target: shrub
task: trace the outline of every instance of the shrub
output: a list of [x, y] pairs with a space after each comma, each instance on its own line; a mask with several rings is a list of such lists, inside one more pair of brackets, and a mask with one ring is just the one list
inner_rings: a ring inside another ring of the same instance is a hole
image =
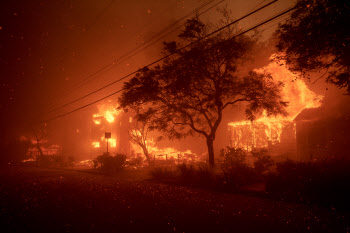
[[336, 206], [342, 208], [349, 208], [350, 206], [348, 199], [350, 193], [347, 187], [350, 181], [350, 163], [347, 161], [331, 161], [309, 162], [300, 162], [286, 161], [285, 163], [277, 163], [276, 174], [271, 174], [268, 178], [266, 186], [266, 189], [271, 196], [285, 200], [314, 202], [330, 206]]
[[122, 154], [117, 154], [114, 156], [112, 156], [108, 153], [103, 153], [103, 154], [97, 157], [94, 161], [94, 165], [95, 167], [107, 172], [113, 172], [120, 171], [126, 164], [126, 155]]
[[180, 173], [180, 177], [185, 180], [188, 179], [192, 179], [195, 174], [195, 168], [191, 165], [188, 166], [184, 163], [180, 164], [177, 167]]
[[241, 149], [237, 149], [230, 147], [225, 148], [220, 151], [220, 156], [223, 157], [223, 161], [220, 166], [223, 173], [223, 181], [225, 186], [230, 189], [234, 190], [238, 190], [241, 186], [253, 183], [256, 181], [256, 174], [253, 168], [249, 167], [245, 162], [246, 152]]
[[131, 167], [139, 167], [143, 165], [144, 159], [140, 156], [138, 156], [138, 157], [130, 159], [128, 162], [128, 165]]
[[262, 148], [264, 149], [255, 150], [251, 151], [252, 155], [257, 159], [254, 163], [254, 166], [256, 173], [260, 175], [264, 175], [270, 171], [270, 169], [274, 164], [274, 162], [266, 149]]

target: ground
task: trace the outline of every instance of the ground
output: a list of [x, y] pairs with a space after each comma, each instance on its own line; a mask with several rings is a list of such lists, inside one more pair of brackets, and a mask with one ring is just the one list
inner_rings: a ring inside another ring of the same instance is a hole
[[23, 168], [13, 167], [1, 169], [0, 174], [0, 206], [1, 232], [169, 232], [304, 232], [349, 232], [349, 213], [342, 213], [334, 209], [272, 200], [254, 195], [222, 193], [154, 182], [127, 175], [115, 176], [98, 174], [82, 170]]

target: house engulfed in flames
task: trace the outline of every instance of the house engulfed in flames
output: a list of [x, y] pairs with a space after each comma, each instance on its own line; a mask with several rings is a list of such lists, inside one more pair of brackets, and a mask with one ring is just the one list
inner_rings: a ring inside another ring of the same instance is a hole
[[[91, 141], [91, 149], [92, 158], [103, 153], [107, 151], [107, 141], [108, 139], [108, 151], [112, 153], [130, 154], [130, 146], [128, 133], [130, 121], [130, 116], [117, 108], [118, 106], [114, 105], [110, 102], [103, 104], [98, 106], [99, 112], [95, 114], [91, 117], [93, 118], [90, 135]], [[111, 132], [111, 138], [107, 139], [105, 137], [106, 132]]]
[[[127, 158], [139, 156], [143, 156], [143, 152], [140, 146], [132, 143], [129, 138], [129, 131], [133, 129], [132, 118], [130, 114], [118, 109], [118, 105], [108, 102], [98, 106], [99, 113], [92, 115], [92, 123], [90, 135], [91, 141], [91, 154], [90, 158], [94, 158], [99, 155], [107, 151], [107, 140], [105, 137], [105, 132], [110, 132], [112, 137], [108, 139], [108, 151], [112, 153], [119, 153], [127, 155]], [[186, 161], [197, 161], [201, 159], [201, 157], [189, 150], [182, 152], [172, 147], [160, 148], [157, 147], [155, 141], [150, 137], [147, 141], [148, 150], [152, 158], [156, 160], [174, 160], [183, 162]]]
[[323, 96], [316, 95], [315, 93], [310, 90], [302, 79], [295, 79], [293, 74], [286, 68], [284, 64], [270, 63], [269, 65], [257, 71], [270, 73], [274, 80], [284, 82], [284, 86], [282, 90], [282, 96], [284, 100], [288, 102], [287, 113], [288, 111], [288, 116], [267, 117], [266, 114], [253, 122], [249, 121], [232, 122], [228, 124], [230, 137], [230, 146], [236, 148], [241, 148], [250, 151], [255, 148], [267, 148], [272, 156], [280, 156], [284, 159], [297, 159], [297, 136], [295, 119], [301, 111], [305, 109], [316, 108], [320, 107]]

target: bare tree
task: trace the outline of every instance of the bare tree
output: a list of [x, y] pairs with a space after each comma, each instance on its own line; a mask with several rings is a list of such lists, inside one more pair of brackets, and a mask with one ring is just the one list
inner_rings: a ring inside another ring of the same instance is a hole
[[32, 131], [36, 141], [36, 145], [35, 146], [37, 149], [39, 153], [39, 157], [37, 157], [37, 160], [43, 159], [44, 155], [41, 147], [43, 139], [47, 138], [48, 134], [46, 128], [46, 124], [41, 124], [32, 129]]
[[150, 156], [148, 149], [147, 140], [149, 129], [146, 122], [134, 121], [133, 122], [133, 126], [131, 130], [129, 130], [129, 137], [131, 141], [141, 147], [149, 165], [151, 165], [151, 161]]

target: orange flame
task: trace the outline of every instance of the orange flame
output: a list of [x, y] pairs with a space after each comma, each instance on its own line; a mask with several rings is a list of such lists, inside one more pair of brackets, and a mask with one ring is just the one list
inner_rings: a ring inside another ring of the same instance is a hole
[[[109, 147], [116, 147], [117, 143], [116, 142], [116, 138], [112, 138], [114, 137], [108, 139], [108, 143]], [[107, 142], [106, 138], [103, 136], [102, 136], [100, 141], [102, 142], [105, 141]], [[100, 142], [98, 142], [99, 144], [100, 146]]]
[[[154, 141], [153, 138], [151, 139], [146, 141], [146, 142], [148, 149], [149, 154], [153, 156], [157, 156], [158, 161], [159, 160], [165, 160], [166, 158], [170, 159], [171, 157], [175, 159], [187, 157], [191, 159], [193, 161], [191, 162], [199, 161], [200, 159], [198, 155], [194, 153], [190, 150], [183, 151], [179, 151], [174, 148], [169, 147], [165, 148], [160, 148], [156, 146]], [[131, 145], [136, 153], [143, 153], [142, 149], [137, 145], [132, 143]]]
[[100, 146], [100, 142], [92, 142], [92, 146], [95, 148], [99, 148]]
[[113, 123], [115, 121], [115, 117], [119, 115], [122, 111], [123, 110], [118, 110], [118, 106], [102, 105], [101, 105], [97, 108], [99, 108], [99, 113], [95, 114], [93, 114], [93, 120], [95, 124], [101, 124], [102, 121], [101, 118], [105, 118], [109, 123]]
[[231, 132], [231, 137], [233, 142], [233, 146], [251, 150], [255, 147], [267, 147], [269, 142], [275, 144], [281, 141], [281, 137], [283, 130], [287, 127], [292, 127], [295, 135], [295, 125], [293, 121], [296, 116], [303, 110], [307, 108], [316, 108], [320, 107], [323, 96], [316, 94], [310, 90], [302, 79], [298, 78], [294, 78], [296, 74], [294, 74], [286, 68], [285, 63], [279, 64], [276, 62], [271, 62], [270, 64], [256, 71], [259, 73], [270, 73], [275, 81], [281, 81], [285, 84], [281, 92], [283, 100], [289, 102], [287, 109], [288, 116], [267, 117], [266, 112], [264, 112], [262, 116], [254, 122], [247, 121], [233, 122], [229, 123], [228, 125]]

